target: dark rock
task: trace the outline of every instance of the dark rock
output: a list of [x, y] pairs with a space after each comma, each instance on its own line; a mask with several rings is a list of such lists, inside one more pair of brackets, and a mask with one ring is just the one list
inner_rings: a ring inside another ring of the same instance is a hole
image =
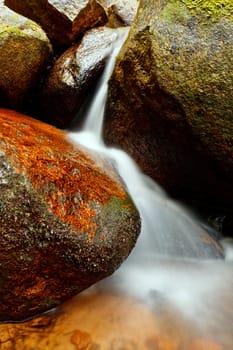
[[80, 109], [91, 87], [93, 87], [104, 68], [107, 57], [111, 51], [112, 44], [117, 39], [117, 31], [110, 28], [100, 27], [88, 31], [84, 36], [80, 44], [75, 45], [69, 49], [59, 57], [52, 68], [43, 88], [41, 104], [42, 108], [42, 115], [47, 117], [52, 124], [62, 128], [67, 127]]
[[135, 243], [140, 229], [140, 220], [137, 211], [110, 163], [98, 155], [72, 144], [65, 133], [48, 125], [11, 111], [0, 109], [0, 134], [0, 235], [1, 239], [0, 258], [0, 321], [21, 320], [50, 309], [113, 272], [129, 254]]
[[233, 57], [233, 24], [229, 0], [223, 10], [216, 8], [215, 1], [209, 1], [206, 9], [200, 8], [191, 10], [185, 5], [191, 1], [165, 1], [157, 2], [146, 0], [140, 4], [138, 13], [127, 40], [120, 54], [111, 80], [105, 116], [104, 137], [108, 144], [119, 146], [131, 154], [143, 170], [167, 189], [173, 196], [197, 203], [201, 207], [211, 207], [220, 212], [232, 212], [232, 204], [233, 186], [232, 182], [233, 164]]
[[0, 3], [0, 90], [0, 103], [2, 106], [15, 107], [19, 107], [30, 95], [32, 89], [40, 80], [43, 74], [43, 71], [47, 64], [51, 53], [51, 47], [48, 38], [42, 29], [35, 23], [22, 16], [17, 14]]
[[15, 11], [33, 20], [41, 25], [53, 43], [57, 46], [67, 46], [76, 39], [77, 36], [83, 33], [88, 29], [95, 27], [97, 25], [102, 25], [106, 23], [107, 17], [103, 7], [95, 0], [87, 0], [77, 1], [71, 0], [67, 1], [57, 0], [32, 0], [34, 1], [28, 0], [21, 1], [15, 0], [5, 0], [5, 4]]

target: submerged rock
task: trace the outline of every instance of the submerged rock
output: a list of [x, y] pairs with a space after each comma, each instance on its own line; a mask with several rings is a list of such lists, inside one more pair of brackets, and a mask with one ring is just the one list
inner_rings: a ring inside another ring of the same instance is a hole
[[106, 60], [111, 51], [112, 45], [116, 40], [118, 34], [116, 30], [105, 27], [99, 27], [88, 31], [84, 36], [80, 44], [74, 45], [58, 58], [50, 72], [43, 88], [41, 104], [42, 106], [42, 115], [47, 117], [52, 124], [62, 128], [67, 127], [75, 116], [85, 100], [89, 91], [95, 84], [97, 80], [104, 68]]
[[27, 0], [21, 1], [5, 0], [5, 4], [17, 12], [39, 23], [46, 32], [50, 39], [58, 46], [69, 45], [78, 35], [83, 33], [88, 29], [92, 28], [97, 25], [103, 25], [107, 20], [106, 14], [102, 6], [95, 0], [85, 0], [79, 1], [71, 0], [67, 1], [59, 0], [52, 0], [48, 1], [44, 0]]
[[42, 29], [35, 23], [22, 16], [17, 14], [9, 9], [0, 2], [0, 88], [0, 104], [9, 107], [19, 107], [29, 96], [31, 91], [42, 77], [43, 71], [47, 64], [51, 51], [51, 47], [48, 38]]
[[201, 206], [214, 207], [218, 213], [232, 212], [232, 201], [233, 187], [232, 182], [233, 160], [233, 31], [232, 2], [228, 0], [217, 2], [213, 0], [200, 2], [173, 0], [165, 0], [158, 2], [147, 0], [141, 3], [128, 39], [124, 45], [111, 80], [105, 116], [104, 136], [106, 143], [119, 146], [131, 154], [143, 170], [166, 188], [172, 195], [196, 202]]
[[140, 219], [136, 209], [125, 190], [124, 186], [110, 163], [97, 154], [92, 153], [81, 147], [74, 146], [68, 139], [65, 133], [48, 125], [11, 111], [0, 109], [0, 116], [0, 236], [1, 240], [0, 259], [0, 321], [21, 320], [50, 309], [113, 272], [129, 254], [135, 243], [140, 230]]

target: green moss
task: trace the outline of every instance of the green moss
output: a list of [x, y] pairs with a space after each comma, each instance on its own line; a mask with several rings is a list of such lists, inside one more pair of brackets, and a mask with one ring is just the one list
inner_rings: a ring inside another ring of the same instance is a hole
[[107, 204], [105, 204], [104, 208], [107, 208], [107, 210], [120, 210], [118, 209], [124, 210], [128, 209], [127, 210], [133, 206], [132, 202], [128, 197], [125, 199], [121, 199], [117, 198], [114, 196], [112, 196], [110, 200]]
[[124, 227], [125, 232], [130, 231], [132, 224], [129, 219], [135, 215], [135, 221], [136, 217], [140, 221], [137, 211], [129, 196], [124, 199], [122, 199], [112, 196], [109, 202], [105, 204], [102, 208], [101, 215], [101, 222], [99, 226], [102, 227], [108, 228], [107, 232], [116, 232], [120, 230]]
[[212, 17], [226, 17], [229, 19], [233, 20], [233, 1], [231, 0], [181, 0], [187, 7], [191, 12], [193, 14], [205, 14]]
[[181, 23], [185, 25], [190, 17], [186, 5], [181, 2], [180, 0], [171, 0], [163, 10], [160, 15], [160, 19], [165, 20], [172, 23]]
[[25, 37], [33, 37], [43, 41], [48, 41], [47, 37], [45, 33], [41, 28], [41, 27], [34, 22], [22, 16], [16, 15], [9, 15], [7, 11], [4, 18], [2, 12], [0, 15], [0, 35], [2, 38], [14, 35], [16, 36]]
[[160, 14], [160, 19], [165, 20], [172, 23], [182, 23], [183, 25], [187, 24], [191, 16], [200, 15], [209, 18], [213, 19], [221, 17], [224, 17], [233, 21], [233, 0], [170, 0]]
[[7, 25], [6, 26], [5, 25], [3, 29], [1, 26], [0, 31], [0, 38], [4, 39], [5, 38], [9, 36], [16, 35], [18, 37], [26, 37], [26, 34], [19, 29], [15, 27], [16, 28], [11, 27]]

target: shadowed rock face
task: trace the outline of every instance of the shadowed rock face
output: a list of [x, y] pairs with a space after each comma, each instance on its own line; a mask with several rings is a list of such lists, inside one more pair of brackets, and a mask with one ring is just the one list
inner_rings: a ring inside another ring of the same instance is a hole
[[[218, 12], [206, 15], [207, 8], [196, 11], [187, 7], [190, 1], [156, 1], [146, 0], [141, 3], [129, 36], [119, 56], [118, 62], [111, 80], [105, 116], [104, 136], [106, 143], [119, 146], [130, 153], [144, 171], [165, 187], [172, 195], [199, 202], [199, 205], [213, 206], [216, 210], [232, 212], [233, 132], [233, 95], [232, 76], [233, 58], [232, 54], [233, 44], [233, 24], [232, 17]], [[209, 1], [208, 6], [213, 7], [215, 2]]]
[[14, 112], [0, 109], [0, 116], [0, 235], [1, 239], [0, 256], [0, 321], [21, 320], [38, 314], [55, 306], [113, 272], [129, 254], [135, 243], [140, 229], [140, 220], [137, 211], [110, 163], [100, 157], [74, 145], [67, 140], [65, 133], [47, 125]]
[[107, 57], [111, 51], [112, 45], [117, 37], [117, 32], [113, 29], [105, 27], [99, 27], [86, 32], [80, 43], [71, 47], [57, 59], [53, 67], [50, 72], [43, 89], [41, 101], [42, 109], [42, 115], [47, 117], [53, 125], [63, 128], [68, 126], [77, 113], [84, 102], [91, 87], [93, 87], [100, 75], [103, 71]]

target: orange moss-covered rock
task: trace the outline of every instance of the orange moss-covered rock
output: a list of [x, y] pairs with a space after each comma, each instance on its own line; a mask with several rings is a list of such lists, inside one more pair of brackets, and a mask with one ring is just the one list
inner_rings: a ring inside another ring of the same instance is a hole
[[17, 320], [29, 317], [51, 308], [102, 278], [112, 273], [129, 254], [135, 243], [140, 227], [140, 222], [137, 211], [110, 163], [101, 157], [69, 142], [64, 132], [40, 122], [12, 111], [0, 109], [0, 235], [1, 239], [0, 256], [0, 321]]

